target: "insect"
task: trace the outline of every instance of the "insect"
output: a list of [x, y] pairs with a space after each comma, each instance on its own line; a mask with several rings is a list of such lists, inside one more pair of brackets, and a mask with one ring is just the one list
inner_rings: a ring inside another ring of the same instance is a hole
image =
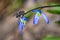
[[[26, 18], [25, 14], [29, 13], [30, 12], [35, 12], [35, 14], [33, 20], [33, 24], [36, 25], [37, 24], [41, 14], [44, 19], [47, 25], [48, 23], [49, 25], [49, 20], [46, 15], [42, 12], [42, 9], [41, 11], [42, 8], [51, 7], [59, 7], [60, 5], [54, 5], [52, 6], [43, 6], [35, 8], [26, 12], [22, 11], [21, 11], [17, 14], [16, 15], [17, 19], [19, 16], [18, 25], [18, 30], [21, 35], [23, 33], [23, 29], [25, 26], [28, 19], [29, 18]], [[38, 9], [40, 8], [41, 8], [41, 9]]]

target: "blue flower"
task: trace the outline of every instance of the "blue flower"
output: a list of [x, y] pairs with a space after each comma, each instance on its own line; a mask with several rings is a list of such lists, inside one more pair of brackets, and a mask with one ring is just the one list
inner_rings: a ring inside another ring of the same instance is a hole
[[34, 16], [33, 20], [33, 24], [37, 24], [40, 17], [40, 15], [42, 15], [47, 25], [49, 22], [49, 21], [46, 15], [44, 14], [43, 14], [42, 10], [32, 10], [32, 12], [36, 12], [36, 14]]
[[19, 33], [21, 33], [22, 35], [22, 31], [26, 23], [27, 18], [24, 16], [20, 18], [18, 22], [18, 29]]
[[40, 13], [39, 10], [32, 10], [32, 12], [36, 12], [36, 14], [34, 16], [33, 20], [33, 24], [37, 24], [40, 17]]
[[18, 25], [18, 30], [21, 35], [23, 30], [24, 24], [20, 21]]
[[49, 20], [46, 15], [42, 13], [41, 15], [42, 15], [47, 25], [48, 23], [49, 25]]

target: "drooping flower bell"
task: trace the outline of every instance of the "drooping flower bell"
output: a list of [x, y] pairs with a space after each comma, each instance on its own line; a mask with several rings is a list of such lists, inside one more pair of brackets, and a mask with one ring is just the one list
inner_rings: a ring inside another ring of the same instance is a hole
[[42, 12], [41, 14], [44, 19], [47, 25], [48, 23], [49, 25], [49, 20], [46, 15]]
[[33, 24], [37, 24], [40, 17], [40, 15], [42, 15], [44, 19], [47, 24], [49, 23], [49, 21], [45, 14], [42, 14], [44, 13], [40, 10], [32, 10], [32, 12], [36, 12], [36, 14], [34, 16], [33, 20]]
[[40, 14], [38, 10], [32, 10], [32, 12], [36, 12], [36, 14], [34, 16], [33, 20], [33, 24], [37, 24], [40, 16]]
[[24, 16], [20, 18], [18, 22], [18, 30], [20, 34], [22, 34], [24, 26], [25, 26], [27, 18]]

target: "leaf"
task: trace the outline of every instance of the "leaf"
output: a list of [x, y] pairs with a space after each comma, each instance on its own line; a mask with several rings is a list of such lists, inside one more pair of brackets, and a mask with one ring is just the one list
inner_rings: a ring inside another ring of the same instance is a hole
[[60, 20], [54, 22], [58, 25], [60, 25]]

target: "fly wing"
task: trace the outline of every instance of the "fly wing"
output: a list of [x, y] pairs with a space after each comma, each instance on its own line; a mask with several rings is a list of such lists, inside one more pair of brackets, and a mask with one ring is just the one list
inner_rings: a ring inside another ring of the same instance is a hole
[[45, 14], [41, 13], [41, 14], [43, 17], [47, 25], [49, 22], [49, 20]]

